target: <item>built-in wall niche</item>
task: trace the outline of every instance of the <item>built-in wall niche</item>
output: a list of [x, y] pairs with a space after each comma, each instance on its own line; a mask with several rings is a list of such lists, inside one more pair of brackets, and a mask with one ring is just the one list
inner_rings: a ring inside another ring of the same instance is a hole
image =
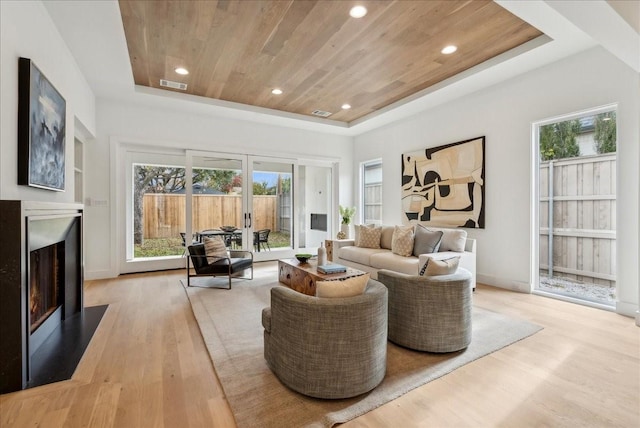
[[84, 149], [83, 142], [77, 138], [75, 138], [74, 143], [74, 201], [77, 203], [83, 203], [84, 197]]

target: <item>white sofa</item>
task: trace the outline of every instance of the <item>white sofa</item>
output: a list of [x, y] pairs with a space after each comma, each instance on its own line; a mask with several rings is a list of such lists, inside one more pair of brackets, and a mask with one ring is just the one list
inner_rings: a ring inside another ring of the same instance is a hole
[[[401, 256], [392, 252], [391, 247], [394, 226], [383, 225], [380, 240], [380, 248], [363, 248], [355, 245], [355, 239], [338, 240], [333, 242], [333, 262], [355, 268], [370, 273], [372, 278], [377, 279], [377, 272], [382, 269], [386, 269], [411, 275], [419, 275], [420, 270], [426, 262], [428, 256], [438, 260], [447, 259], [454, 256], [460, 256], [459, 266], [468, 270], [472, 275], [471, 283], [474, 290], [476, 285], [476, 241], [466, 237], [466, 231], [459, 229], [438, 228], [429, 226], [428, 230], [443, 231], [441, 249], [445, 251], [415, 256]], [[446, 244], [452, 239], [460, 239], [460, 235], [464, 235], [464, 252], [450, 251]]]

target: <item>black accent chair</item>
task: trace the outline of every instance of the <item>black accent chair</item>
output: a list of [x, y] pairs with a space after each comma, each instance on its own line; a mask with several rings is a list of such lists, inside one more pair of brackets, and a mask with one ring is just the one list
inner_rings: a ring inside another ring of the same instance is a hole
[[254, 248], [259, 252], [262, 248], [266, 250], [267, 248], [271, 250], [268, 242], [270, 231], [270, 229], [263, 229], [254, 232]]
[[[214, 277], [221, 276], [228, 276], [229, 280], [228, 289], [231, 289], [231, 277], [241, 277], [247, 279], [253, 279], [253, 253], [249, 251], [239, 250], [229, 250], [230, 257], [221, 258], [211, 263], [208, 260], [205, 251], [204, 244], [196, 244], [188, 246], [187, 269], [187, 286], [191, 286], [190, 278], [195, 277], [210, 276]], [[251, 271], [250, 277], [244, 276], [240, 276], [249, 268]], [[192, 263], [195, 273], [190, 269]]]

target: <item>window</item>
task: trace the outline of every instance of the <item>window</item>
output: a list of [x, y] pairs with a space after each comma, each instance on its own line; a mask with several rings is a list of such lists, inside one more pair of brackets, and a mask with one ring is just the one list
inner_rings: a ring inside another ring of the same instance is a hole
[[382, 224], [382, 160], [374, 160], [362, 164], [362, 211], [362, 220], [363, 224]]

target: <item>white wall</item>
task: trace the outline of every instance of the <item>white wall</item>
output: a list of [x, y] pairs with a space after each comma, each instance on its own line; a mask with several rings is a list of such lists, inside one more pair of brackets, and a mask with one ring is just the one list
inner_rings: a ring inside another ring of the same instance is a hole
[[532, 244], [530, 226], [532, 209], [531, 190], [532, 179], [531, 126], [534, 121], [612, 103], [618, 103], [618, 128], [617, 257], [618, 311], [632, 316], [638, 308], [639, 284], [639, 204], [640, 118], [639, 75], [601, 48], [595, 48], [476, 93], [355, 138], [354, 167], [362, 161], [378, 157], [383, 159], [384, 176], [383, 191], [383, 221], [388, 224], [401, 223], [400, 183], [400, 157], [402, 153], [485, 135], [486, 225], [483, 230], [468, 230], [470, 236], [477, 239], [477, 272], [479, 282], [520, 290], [529, 290], [532, 272]]
[[[117, 275], [117, 253], [112, 242], [107, 252], [105, 247], [120, 231], [114, 230], [115, 210], [118, 201], [113, 200], [114, 190], [113, 185], [125, 185], [110, 182], [110, 169], [114, 162], [122, 163], [125, 159], [112, 159], [110, 145], [128, 142], [172, 148], [268, 155], [279, 155], [311, 159], [331, 158], [340, 160], [340, 200], [350, 202], [351, 198], [353, 145], [352, 138], [275, 126], [187, 113], [183, 111], [147, 107], [98, 98], [97, 107], [98, 126], [96, 142], [87, 147], [86, 160], [87, 166], [85, 190], [87, 199], [110, 201], [106, 206], [87, 206], [85, 224], [91, 239], [87, 242], [85, 250], [85, 272], [87, 279]], [[119, 221], [123, 222], [122, 214], [118, 213]]]
[[306, 231], [306, 238], [305, 245], [310, 248], [314, 249], [322, 245], [327, 238], [332, 236], [330, 221], [328, 217], [328, 231], [311, 230], [311, 213], [326, 214], [331, 217], [331, 173], [329, 168], [325, 167], [306, 166], [305, 171], [305, 201], [303, 213], [305, 217]]
[[[8, 199], [63, 202], [74, 202], [74, 137], [76, 133], [93, 134], [95, 129], [95, 97], [74, 59], [42, 3], [38, 1], [2, 1], [0, 3], [0, 106], [0, 199]], [[66, 138], [65, 175], [66, 179], [65, 192], [56, 192], [17, 185], [17, 157], [18, 61], [19, 57], [30, 58], [66, 100]], [[76, 132], [76, 122], [80, 123], [83, 132]]]

